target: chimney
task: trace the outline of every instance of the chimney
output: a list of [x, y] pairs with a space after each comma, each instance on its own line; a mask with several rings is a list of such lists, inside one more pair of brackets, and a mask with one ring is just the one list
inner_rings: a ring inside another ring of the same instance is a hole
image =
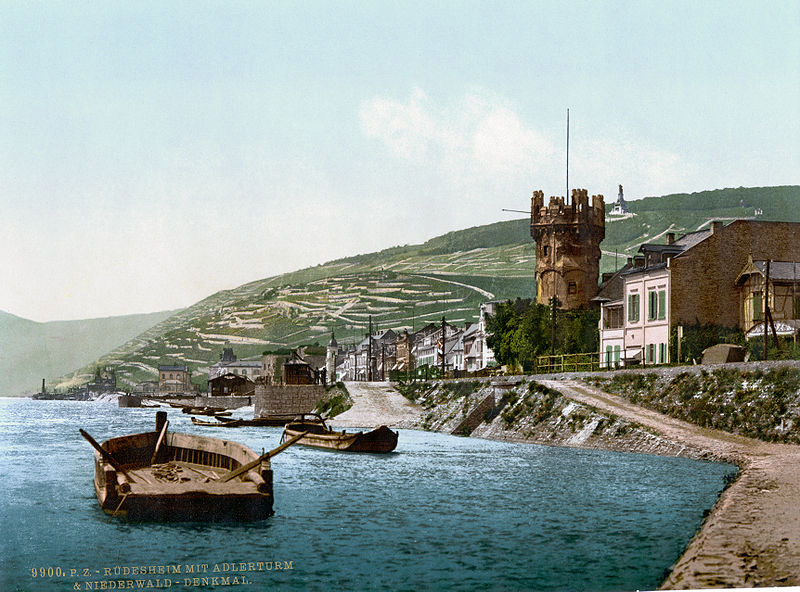
[[631, 257], [627, 257], [627, 265], [629, 266], [633, 266], [633, 258]]
[[640, 267], [644, 266], [645, 262], [645, 257], [643, 256], [638, 256], [638, 255], [634, 257], [634, 263], [636, 267]]
[[675, 233], [673, 232], [668, 232], [666, 236], [667, 238], [667, 243], [668, 245], [672, 245], [674, 243], [675, 239]]
[[614, 275], [614, 273], [612, 272], [606, 272], [602, 274], [602, 279], [601, 283], [604, 283], [611, 279]]
[[716, 235], [717, 234], [719, 233], [722, 228], [723, 224], [721, 221], [712, 221], [711, 227], [712, 229], [712, 234]]

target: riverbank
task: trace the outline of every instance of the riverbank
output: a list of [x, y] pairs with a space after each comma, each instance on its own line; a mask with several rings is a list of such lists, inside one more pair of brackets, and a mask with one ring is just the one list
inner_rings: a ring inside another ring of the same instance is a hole
[[[503, 379], [451, 381], [418, 385], [410, 395], [420, 403], [417, 421], [384, 415], [384, 424], [518, 442], [676, 456], [733, 463], [741, 469], [736, 479], [723, 493], [663, 585], [663, 589], [775, 586], [800, 586], [800, 515], [795, 507], [800, 497], [800, 446], [771, 443], [699, 426], [635, 405], [619, 396], [562, 376], [546, 377], [508, 377]], [[349, 417], [352, 426], [358, 424], [360, 406], [354, 405]]]

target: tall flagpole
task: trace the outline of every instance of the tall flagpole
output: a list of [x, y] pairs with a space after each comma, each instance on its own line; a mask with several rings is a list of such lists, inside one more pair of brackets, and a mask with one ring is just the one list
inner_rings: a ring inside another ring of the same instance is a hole
[[569, 108], [567, 108], [567, 116], [566, 139], [566, 184], [565, 203], [567, 206], [570, 202], [569, 197]]

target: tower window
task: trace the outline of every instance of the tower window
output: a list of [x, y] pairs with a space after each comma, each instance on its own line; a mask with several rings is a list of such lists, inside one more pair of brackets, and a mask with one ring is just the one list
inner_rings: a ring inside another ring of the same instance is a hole
[[548, 256], [549, 254], [550, 247], [546, 245], [543, 248], [543, 252], [544, 256]]
[[577, 287], [576, 282], [569, 282], [568, 285], [568, 294], [576, 294], [577, 292]]

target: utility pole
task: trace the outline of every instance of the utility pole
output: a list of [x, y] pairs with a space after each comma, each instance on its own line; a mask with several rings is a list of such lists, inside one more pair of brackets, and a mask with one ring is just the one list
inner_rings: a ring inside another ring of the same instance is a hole
[[445, 371], [446, 369], [445, 364], [446, 342], [446, 326], [445, 315], [442, 318], [442, 351], [441, 374], [441, 378], [444, 379], [445, 377]]
[[551, 356], [555, 356], [556, 342], [556, 328], [557, 324], [556, 319], [557, 307], [561, 304], [557, 296], [555, 295], [550, 299], [551, 307]]
[[769, 299], [769, 286], [770, 264], [769, 258], [766, 262], [766, 268], [764, 288], [764, 298], [763, 331], [763, 360], [767, 361], [767, 344], [768, 340], [767, 335], [767, 324], [769, 311], [769, 307], [768, 303]]
[[367, 381], [371, 382], [373, 380], [372, 373], [372, 318], [369, 314], [368, 338], [367, 359]]

